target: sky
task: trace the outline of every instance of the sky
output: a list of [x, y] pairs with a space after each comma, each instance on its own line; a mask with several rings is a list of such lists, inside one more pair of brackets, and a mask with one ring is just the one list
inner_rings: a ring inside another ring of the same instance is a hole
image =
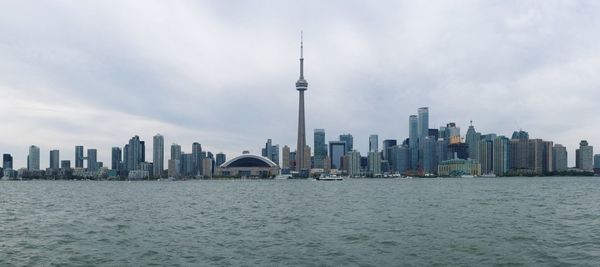
[[405, 139], [408, 135], [408, 117], [424, 105], [430, 108], [430, 129], [456, 121], [464, 136], [471, 119], [476, 131], [510, 136], [514, 130], [524, 129], [533, 138], [540, 138], [567, 146], [570, 165], [574, 165], [575, 151], [580, 140], [585, 139], [592, 145], [600, 146], [600, 119], [596, 103], [600, 97], [600, 1], [507, 0], [463, 1], [163, 1], [156, 0], [40, 1], [0, 1], [0, 122], [0, 153], [12, 153], [17, 168], [25, 166], [29, 146], [35, 144], [41, 148], [41, 167], [48, 167], [49, 149], [60, 149], [62, 159], [73, 160], [75, 144], [98, 149], [98, 159], [110, 166], [110, 147], [124, 145], [135, 134], [147, 142], [147, 161], [151, 160], [152, 136], [160, 132], [165, 138], [165, 151], [168, 159], [170, 143], [179, 143], [185, 152], [191, 152], [192, 142], [200, 142], [206, 151], [226, 153], [229, 159], [247, 149], [256, 155], [269, 137], [276, 144], [296, 147], [298, 96], [294, 86], [299, 74], [299, 48], [300, 30], [304, 32], [305, 77], [309, 84], [305, 95], [307, 143], [312, 146], [314, 128], [325, 128], [327, 140], [336, 140], [339, 134], [353, 133], [355, 146], [362, 153], [367, 151], [369, 134], [378, 134], [380, 142], [385, 139]]

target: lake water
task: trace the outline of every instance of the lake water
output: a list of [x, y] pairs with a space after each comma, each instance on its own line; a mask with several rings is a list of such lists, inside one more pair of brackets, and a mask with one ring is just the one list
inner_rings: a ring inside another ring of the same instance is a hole
[[155, 265], [183, 266], [226, 265], [370, 266], [427, 265], [496, 265], [552, 266], [565, 265], [598, 266], [600, 262], [600, 179], [592, 177], [580, 178], [556, 178], [434, 179], [391, 180], [377, 179], [346, 180], [341, 182], [295, 181], [201, 181], [167, 182], [53, 181], [0, 182], [0, 266], [59, 265], [104, 265], [112, 266]]

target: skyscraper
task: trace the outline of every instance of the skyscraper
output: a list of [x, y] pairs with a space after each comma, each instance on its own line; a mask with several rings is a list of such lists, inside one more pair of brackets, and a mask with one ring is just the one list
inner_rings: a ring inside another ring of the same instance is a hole
[[181, 160], [182, 151], [181, 150], [181, 146], [175, 143], [174, 142], [171, 146], [171, 155], [170, 159], [173, 160]]
[[600, 169], [600, 154], [596, 154], [595, 156], [594, 154], [594, 169], [596, 170]]
[[555, 144], [553, 148], [553, 163], [555, 171], [559, 172], [566, 171], [568, 167], [568, 156], [567, 152], [566, 147], [560, 144]]
[[87, 152], [87, 162], [88, 160], [87, 169], [89, 171], [97, 171], [99, 168], [97, 160], [97, 150], [95, 149], [88, 149]]
[[493, 171], [496, 176], [503, 176], [509, 169], [509, 139], [504, 136], [499, 136], [494, 139], [493, 144]]
[[465, 140], [468, 146], [469, 159], [478, 160], [479, 158], [479, 142], [481, 138], [481, 134], [475, 131], [474, 127], [472, 124], [472, 120], [471, 123], [467, 131], [466, 135]]
[[11, 154], [3, 154], [3, 169], [6, 170], [12, 170], [13, 168], [13, 156], [12, 158]]
[[369, 137], [369, 152], [378, 152], [378, 135], [374, 134], [371, 134]]
[[355, 150], [353, 151], [348, 152], [347, 157], [348, 155], [348, 175], [351, 177], [355, 177], [360, 175], [360, 164], [361, 156], [359, 152]]
[[51, 150], [50, 153], [50, 169], [54, 170], [58, 170], [60, 167], [60, 161], [59, 150]]
[[419, 150], [418, 143], [418, 119], [416, 115], [410, 115], [409, 118], [409, 139], [410, 161], [410, 169], [415, 170], [417, 169], [418, 161], [418, 148]]
[[28, 162], [28, 170], [31, 171], [39, 171], [40, 169], [40, 148], [34, 145], [33, 145], [29, 147]]
[[576, 151], [576, 168], [587, 171], [592, 171], [593, 169], [593, 146], [589, 146], [588, 142], [586, 140], [582, 140], [580, 143], [580, 147]]
[[338, 171], [341, 167], [342, 160], [340, 159], [345, 155], [346, 147], [346, 142], [342, 141], [330, 141], [329, 144], [329, 154], [331, 162], [331, 169], [338, 169]]
[[428, 135], [429, 125], [429, 111], [428, 107], [422, 107], [418, 109], [418, 136], [419, 140], [424, 138]]
[[126, 152], [126, 166], [128, 171], [135, 170], [139, 170], [140, 163], [145, 161], [145, 142], [140, 140], [139, 136], [136, 135], [129, 140], [128, 146], [126, 146], [127, 151]]
[[369, 174], [373, 177], [377, 176], [381, 174], [381, 158], [378, 152], [374, 151], [370, 151], [368, 154], [368, 168]]
[[111, 152], [111, 169], [114, 170], [119, 170], [122, 162], [122, 149], [119, 147], [112, 147]]
[[262, 156], [267, 158], [279, 165], [279, 145], [272, 145], [272, 140], [270, 139], [269, 138], [265, 144], [265, 146], [262, 150]]
[[216, 165], [219, 166], [226, 162], [226, 155], [223, 153], [221, 152], [216, 154]]
[[164, 169], [164, 138], [161, 134], [156, 134], [153, 138], [153, 171], [152, 175], [155, 177], [161, 177]]
[[327, 155], [327, 146], [325, 142], [325, 130], [323, 129], [315, 129], [314, 132], [314, 167], [317, 168], [323, 169], [324, 167], [324, 162], [325, 158]]
[[192, 145], [192, 169], [193, 175], [200, 176], [201, 176], [202, 172], [202, 148], [200, 143], [196, 142], [195, 141]]
[[290, 164], [290, 148], [286, 145], [285, 144], [282, 150], [282, 163], [281, 165], [282, 169], [282, 173], [286, 173], [285, 174], [289, 173], [290, 167], [293, 164]]
[[304, 97], [304, 93], [307, 89], [308, 83], [304, 78], [303, 67], [303, 41], [301, 35], [301, 44], [300, 67], [300, 76], [296, 83], [296, 88], [299, 93], [299, 110], [298, 125], [297, 148], [297, 153], [296, 157], [297, 169], [299, 171], [303, 171], [308, 170], [309, 166], [305, 166], [305, 152], [304, 154], [306, 144], [305, 129], [305, 118]]
[[383, 158], [384, 159], [389, 161], [390, 156], [389, 155], [392, 148], [393, 147], [397, 145], [397, 140], [393, 139], [387, 139], [383, 141], [383, 146], [382, 150]]
[[75, 168], [83, 168], [84, 166], [84, 147], [80, 145], [76, 146], [75, 147]]
[[354, 150], [353, 145], [353, 136], [350, 134], [341, 134], [343, 135], [339, 135], [339, 141], [343, 141], [346, 142], [346, 149], [345, 153], [347, 153]]

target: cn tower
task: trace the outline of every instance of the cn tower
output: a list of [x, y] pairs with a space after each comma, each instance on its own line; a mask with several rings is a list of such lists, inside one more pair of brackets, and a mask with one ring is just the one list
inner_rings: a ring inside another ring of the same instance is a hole
[[297, 143], [296, 156], [296, 170], [299, 171], [308, 170], [311, 166], [305, 166], [305, 149], [306, 145], [305, 126], [305, 120], [304, 97], [304, 93], [307, 89], [308, 83], [304, 78], [303, 69], [303, 42], [302, 31], [301, 33], [301, 44], [300, 67], [300, 76], [296, 83], [296, 90], [299, 91], [299, 106], [298, 129]]

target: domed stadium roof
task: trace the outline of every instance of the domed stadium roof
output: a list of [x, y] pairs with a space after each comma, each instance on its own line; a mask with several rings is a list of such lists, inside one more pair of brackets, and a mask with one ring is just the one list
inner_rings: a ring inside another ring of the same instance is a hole
[[269, 168], [278, 166], [274, 162], [266, 158], [260, 156], [254, 155], [245, 154], [237, 157], [228, 161], [224, 163], [219, 167], [225, 168], [246, 167], [244, 168], [252, 167]]

